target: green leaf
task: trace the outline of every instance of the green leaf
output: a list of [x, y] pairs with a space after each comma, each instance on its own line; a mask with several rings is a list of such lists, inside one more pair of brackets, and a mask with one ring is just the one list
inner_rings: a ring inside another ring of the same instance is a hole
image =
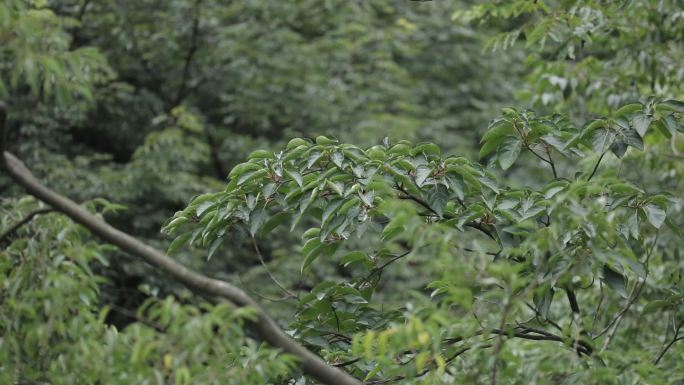
[[448, 184], [450, 189], [457, 195], [458, 199], [463, 200], [464, 198], [464, 191], [465, 185], [462, 176], [453, 174], [448, 174], [445, 178]]
[[627, 225], [631, 236], [635, 239], [639, 239], [639, 231], [638, 222], [639, 222], [637, 213], [635, 212], [636, 213], [632, 214], [628, 220]]
[[640, 114], [632, 118], [631, 123], [632, 123], [632, 127], [636, 130], [639, 135], [643, 137], [648, 129], [651, 123], [651, 117], [645, 114]]
[[565, 190], [568, 185], [569, 184], [565, 181], [559, 180], [561, 181], [555, 181], [548, 184], [544, 191], [544, 195], [545, 199], [549, 199], [556, 195], [559, 192]]
[[311, 154], [308, 159], [307, 162], [306, 168], [309, 169], [321, 158], [323, 154], [320, 152], [316, 151]]
[[305, 257], [300, 269], [300, 272], [304, 272], [309, 265], [317, 258], [321, 251], [324, 245], [317, 237], [308, 240], [304, 245], [302, 249], [302, 255]]
[[644, 150], [644, 143], [642, 138], [635, 129], [626, 129], [621, 131], [624, 136], [624, 140], [626, 144], [642, 151]]
[[684, 113], [684, 102], [683, 102], [676, 100], [667, 100], [657, 104], [656, 107], [655, 107], [657, 111], [669, 111], [681, 113]]
[[533, 301], [537, 310], [544, 320], [548, 317], [548, 313], [551, 305], [553, 301], [554, 293], [555, 295], [554, 288], [547, 284], [542, 288], [539, 289], [542, 290], [542, 293], [534, 293]]
[[337, 152], [333, 152], [331, 155], [331, 160], [338, 168], [342, 169], [343, 167], [344, 156], [341, 153]]
[[667, 217], [665, 221], [666, 225], [678, 236], [680, 237], [684, 237], [684, 232], [683, 234], [682, 230], [671, 218]]
[[605, 264], [603, 268], [603, 281], [612, 289], [625, 298], [627, 295], [627, 281], [625, 277], [620, 273], [614, 270]]
[[180, 248], [186, 244], [192, 235], [192, 233], [184, 233], [174, 239], [167, 249], [167, 254], [172, 254]]
[[264, 169], [259, 169], [259, 170], [247, 172], [243, 174], [239, 177], [237, 182], [238, 186], [242, 185], [247, 182], [250, 181], [256, 180], [264, 176], [268, 173], [268, 170]]
[[387, 154], [384, 147], [379, 145], [375, 146], [374, 146], [366, 151], [367, 156], [371, 159], [374, 160], [379, 160], [383, 161], [387, 159]]
[[501, 145], [498, 149], [497, 154], [497, 160], [500, 166], [503, 170], [507, 170], [515, 161], [518, 157], [521, 151], [522, 143], [520, 139], [514, 136], [509, 136], [504, 139]]
[[422, 187], [425, 182], [425, 181], [429, 176], [432, 171], [431, 169], [425, 166], [419, 166], [416, 171], [415, 178], [415, 182], [418, 187]]
[[422, 153], [427, 154], [441, 155], [441, 149], [436, 144], [432, 143], [422, 143], [415, 147], [411, 152], [414, 156]]
[[317, 145], [321, 145], [325, 146], [326, 145], [330, 145], [335, 143], [338, 141], [329, 138], [325, 136], [321, 135], [321, 136], [316, 137], [315, 141]]
[[447, 203], [448, 195], [447, 188], [441, 184], [437, 184], [432, 187], [429, 193], [428, 198], [428, 203], [432, 209], [436, 212], [441, 219], [443, 216], [444, 209]]
[[373, 206], [373, 202], [375, 194], [373, 190], [363, 193], [359, 191], [359, 196], [361, 200], [365, 205], [369, 207]]
[[291, 226], [291, 232], [295, 228], [306, 212], [314, 203], [318, 196], [318, 187], [315, 187], [311, 192], [309, 196], [300, 202], [299, 215], [296, 216]]
[[405, 224], [407, 223], [408, 219], [406, 215], [397, 215], [386, 225], [381, 234], [381, 240], [387, 241], [393, 238], [397, 235], [405, 231], [406, 229]]
[[673, 134], [678, 131], [683, 132], [684, 132], [684, 131], [677, 121], [674, 117], [673, 115], [667, 115], [662, 118], [665, 127]]
[[303, 179], [302, 175], [298, 172], [293, 170], [285, 170], [285, 174], [287, 175], [293, 180], [301, 187], [302, 187], [303, 183]]
[[388, 150], [388, 154], [392, 155], [396, 155], [405, 156], [410, 154], [410, 150], [411, 150], [409, 145], [402, 143], [395, 145]]
[[319, 234], [321, 229], [316, 227], [312, 228], [310, 228], [303, 233], [302, 235], [302, 239], [306, 239], [306, 240], [318, 237]]
[[256, 150], [254, 151], [248, 155], [247, 159], [251, 160], [254, 159], [260, 159], [271, 158], [273, 157], [273, 153], [269, 151], [263, 150]]
[[310, 142], [304, 139], [300, 138], [294, 138], [290, 140], [286, 146], [286, 150], [290, 150], [300, 146], [310, 146], [311, 144]]
[[611, 129], [601, 128], [594, 131], [591, 138], [591, 142], [593, 150], [597, 153], [603, 153], [607, 151], [617, 135]]
[[496, 181], [491, 178], [487, 176], [477, 178], [477, 180], [491, 190], [497, 195], [500, 191], [499, 187]]
[[502, 138], [510, 134], [514, 134], [514, 131], [512, 123], [504, 119], [500, 119], [490, 124], [486, 132], [483, 136], [480, 142], [481, 143], [487, 142], [498, 138]]
[[640, 103], [631, 103], [633, 104], [628, 104], [620, 108], [615, 112], [615, 116], [621, 116], [628, 115], [635, 112], [644, 110], [643, 109], [643, 105]]
[[264, 208], [257, 210], [253, 211], [250, 216], [250, 230], [249, 228], [250, 234], [254, 237], [258, 233], [260, 229], [267, 219], [267, 214]]
[[[383, 365], [378, 365], [370, 371], [369, 372], [364, 379], [364, 382], [369, 380], [375, 376], [383, 369]], [[371, 345], [373, 340], [368, 338], [366, 338], [364, 342], [367, 346]], [[367, 347], [366, 349], [367, 351], [371, 351], [371, 347]]]
[[326, 180], [326, 185], [332, 189], [337, 195], [341, 197], [344, 196], [344, 186], [342, 183], [332, 182], [331, 180], [327, 179]]
[[328, 221], [342, 204], [345, 201], [340, 199], [331, 202], [327, 204], [323, 211], [321, 218], [322, 225], [325, 225]]
[[261, 168], [263, 167], [255, 163], [250, 162], [246, 162], [237, 165], [231, 170], [228, 176], [230, 178], [237, 178], [248, 171], [256, 170]]
[[665, 300], [654, 300], [645, 305], [641, 313], [642, 316], [652, 313], [664, 308], [672, 305], [673, 304], [669, 301]]
[[225, 239], [224, 237], [219, 237], [213, 241], [209, 249], [207, 257], [207, 261], [211, 259], [211, 258], [218, 249]]
[[285, 222], [291, 215], [291, 214], [287, 212], [281, 211], [269, 218], [264, 224], [258, 234], [263, 237], [263, 236], [267, 235], [274, 229], [279, 225]]
[[367, 258], [366, 254], [360, 251], [354, 251], [347, 254], [340, 259], [340, 263], [345, 267], [353, 263], [365, 261], [367, 261], [368, 258]]
[[[583, 135], [581, 136], [585, 137], [590, 134], [594, 131], [600, 128], [606, 128], [607, 124], [606, 120], [602, 119], [598, 119], [592, 121], [585, 126], [582, 131]], [[567, 147], [571, 146], [572, 141], [568, 143]]]
[[667, 125], [665, 123], [663, 118], [656, 120], [653, 124], [654, 127], [662, 134], [668, 139], [670, 139], [676, 132], [671, 131], [671, 128]]
[[621, 139], [617, 139], [611, 144], [610, 149], [615, 155], [616, 157], [621, 158], [623, 157], [626, 152], [628, 148], [627, 144]]
[[484, 144], [481, 148], [478, 155], [479, 159], [483, 158], [498, 148], [499, 146], [503, 141], [504, 137], [500, 137], [500, 138], [493, 139], [486, 142]]
[[656, 228], [660, 228], [665, 221], [666, 217], [666, 212], [661, 208], [655, 204], [649, 203], [644, 206], [644, 209], [647, 216], [649, 222]]

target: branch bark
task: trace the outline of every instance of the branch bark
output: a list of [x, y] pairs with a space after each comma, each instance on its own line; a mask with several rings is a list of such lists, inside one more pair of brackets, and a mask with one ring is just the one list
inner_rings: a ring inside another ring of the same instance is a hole
[[[261, 337], [271, 345], [295, 356], [304, 372], [325, 384], [332, 385], [362, 385], [360, 381], [337, 367], [328, 364], [319, 357], [289, 337], [257, 302], [240, 289], [226, 282], [205, 276], [190, 269], [161, 252], [133, 237], [113, 227], [93, 215], [78, 204], [48, 188], [35, 178], [19, 159], [5, 150], [3, 145], [0, 149], [3, 156], [0, 162], [3, 169], [16, 183], [24, 188], [27, 192], [88, 229], [103, 240], [110, 243], [160, 269], [190, 289], [212, 299], [218, 298], [229, 301], [238, 306], [249, 306], [258, 310], [258, 318], [250, 325]], [[4, 138], [6, 120], [7, 116], [4, 103], [0, 102], [0, 138]]]

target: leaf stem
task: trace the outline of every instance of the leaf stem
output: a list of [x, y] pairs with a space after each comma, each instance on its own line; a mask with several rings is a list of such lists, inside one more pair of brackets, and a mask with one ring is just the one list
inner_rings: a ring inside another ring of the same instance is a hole
[[591, 180], [594, 176], [595, 175], [602, 160], [606, 153], [605, 151], [604, 153], [602, 153], [594, 167], [592, 172], [589, 177], [588, 176], [587, 182]]

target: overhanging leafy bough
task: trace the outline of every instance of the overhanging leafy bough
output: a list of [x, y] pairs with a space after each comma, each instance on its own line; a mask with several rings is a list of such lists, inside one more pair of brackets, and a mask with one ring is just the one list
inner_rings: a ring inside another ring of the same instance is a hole
[[[322, 136], [312, 139], [293, 138], [282, 152], [258, 150], [249, 155], [248, 161], [233, 168], [225, 191], [198, 196], [166, 223], [164, 230], [176, 236], [169, 253], [187, 243], [207, 247], [210, 258], [233, 229], [242, 229], [254, 239], [264, 237], [281, 224], [287, 223], [291, 229], [304, 224], [301, 271], [306, 271], [317, 258], [338, 256], [340, 265], [363, 265], [369, 273], [341, 284], [324, 283], [300, 301], [300, 309], [316, 326], [295, 324], [299, 337], [334, 335], [325, 342], [314, 343], [319, 349], [344, 348], [339, 342], [340, 318], [325, 315], [335, 313], [335, 301], [351, 308], [349, 333], [372, 333], [365, 343], [368, 361], [377, 359], [377, 334], [353, 319], [373, 310], [371, 300], [377, 281], [368, 279], [408, 253], [420, 228], [433, 225], [460, 231], [473, 228], [500, 248], [489, 254], [515, 261], [521, 279], [511, 288], [513, 295], [523, 298], [533, 292], [533, 316], [563, 331], [564, 337], [553, 336], [550, 340], [561, 341], [580, 354], [592, 355], [594, 340], [603, 337], [603, 351], [609, 346], [622, 317], [617, 316], [603, 328], [564, 330], [548, 317], [555, 290], [565, 290], [573, 318], [583, 312], [574, 292], [592, 287], [596, 279], [622, 295], [628, 296], [628, 278], [636, 281], [623, 315], [639, 294], [648, 274], [648, 262], [663, 224], [680, 234], [678, 226], [666, 215], [673, 197], [667, 193], [649, 193], [610, 170], [598, 173], [603, 159], [609, 152], [622, 159], [629, 146], [643, 151], [645, 134], [671, 136], [684, 130], [680, 122], [684, 104], [675, 100], [660, 101], [652, 99], [645, 104], [633, 103], [616, 110], [613, 116], [593, 120], [579, 128], [560, 115], [537, 117], [533, 112], [504, 109], [503, 117], [492, 122], [484, 136], [480, 155], [506, 171], [525, 150], [548, 166], [553, 178], [539, 189], [503, 187], [486, 167], [458, 156], [442, 156], [439, 147], [431, 142], [414, 145], [404, 140], [363, 149]], [[338, 251], [354, 235], [376, 234], [382, 248], [372, 251]], [[438, 280], [432, 282], [433, 296], [447, 293], [452, 282]], [[501, 323], [501, 335], [516, 336], [517, 323]], [[352, 358], [348, 367], [369, 379], [380, 374], [353, 367], [358, 358]], [[448, 348], [436, 348], [429, 361], [438, 362]], [[595, 161], [581, 169], [571, 163], [587, 157]], [[395, 242], [409, 249], [401, 254], [388, 251]], [[408, 322], [399, 316], [395, 322]], [[655, 231], [655, 239], [646, 235]]]
[[[481, 155], [506, 170], [515, 162], [524, 149], [551, 166], [553, 179], [540, 189], [502, 187], [485, 167], [458, 156], [442, 156], [439, 147], [432, 143], [413, 145], [405, 140], [364, 149], [320, 136], [315, 141], [299, 138], [291, 140], [284, 150], [276, 153], [260, 150], [253, 152], [246, 162], [235, 166], [229, 174], [230, 181], [224, 191], [199, 196], [193, 199], [186, 209], [175, 214], [164, 227], [165, 232], [178, 235], [168, 250], [173, 252], [186, 243], [207, 247], [211, 258], [232, 227], [242, 228], [253, 237], [266, 235], [287, 221], [291, 231], [306, 218], [317, 222], [305, 235], [303, 270], [319, 255], [331, 255], [351, 234], [377, 231], [384, 242], [401, 236], [407, 216], [391, 214], [395, 207], [391, 202], [398, 199], [413, 201], [429, 223], [441, 223], [458, 229], [473, 228], [493, 239], [503, 248], [518, 245], [533, 232], [551, 226], [550, 217], [566, 215], [572, 204], [586, 206], [600, 198], [600, 208], [596, 215], [615, 221], [618, 214], [629, 226], [618, 229], [624, 240], [635, 234], [640, 219], [646, 219], [657, 229], [665, 223], [676, 228], [666, 217], [668, 194], [646, 194], [640, 187], [613, 176], [606, 177], [599, 183], [591, 183], [602, 159], [609, 150], [621, 158], [629, 146], [643, 151], [643, 138], [649, 127], [669, 136], [683, 130], [676, 117], [684, 111], [684, 104], [672, 100], [661, 102], [652, 101], [647, 104], [630, 104], [616, 111], [615, 117], [593, 120], [580, 129], [561, 116], [537, 117], [531, 112], [505, 109], [503, 118], [494, 121], [482, 139]], [[558, 174], [553, 155], [576, 160], [593, 151], [599, 156], [595, 166], [588, 170], [581, 170], [571, 179]], [[571, 236], [596, 236], [596, 229], [587, 228], [573, 232]]]
[[[625, 155], [625, 145], [642, 149], [643, 137], [652, 127], [665, 136], [683, 130], [679, 122], [684, 105], [675, 101], [650, 101], [647, 105], [635, 104], [618, 110], [613, 118], [595, 120], [579, 129], [558, 116], [537, 118], [533, 113], [506, 109], [503, 118], [494, 122], [486, 134], [482, 154], [506, 170], [525, 149], [549, 165], [554, 179], [539, 189], [502, 187], [485, 167], [461, 157], [442, 157], [438, 146], [428, 143], [412, 146], [408, 141], [362, 149], [319, 136], [315, 141], [294, 138], [282, 152], [256, 151], [247, 162], [234, 167], [226, 191], [197, 197], [165, 225], [165, 232], [179, 234], [170, 247], [170, 252], [187, 243], [209, 246], [209, 256], [221, 245], [224, 236], [235, 228], [242, 228], [255, 238], [264, 236], [288, 220], [292, 229], [299, 224], [314, 224], [304, 234], [302, 271], [307, 270], [320, 255], [332, 256], [353, 234], [377, 234], [382, 244], [412, 248], [415, 232], [427, 227], [462, 230], [473, 229], [499, 247], [494, 259], [514, 261], [516, 278], [507, 273], [480, 286], [481, 290], [504, 287], [512, 297], [525, 298], [533, 294], [534, 321], [558, 328], [561, 335], [528, 326], [523, 321], [507, 322], [511, 308], [505, 306], [500, 327], [472, 331], [466, 336], [441, 335], [432, 337], [419, 329], [417, 340], [399, 350], [383, 348], [401, 333], [389, 323], [411, 321], [398, 314], [386, 321], [387, 331], [376, 332], [360, 322], [352, 325], [353, 338], [338, 332], [351, 353], [369, 360], [384, 361], [383, 355], [412, 354], [418, 377], [430, 370], [444, 370], [449, 360], [475, 348], [491, 348], [500, 351], [503, 337], [559, 342], [581, 355], [593, 355], [593, 340], [604, 337], [602, 351], [608, 347], [628, 307], [602, 328], [567, 330], [548, 317], [555, 289], [566, 290], [573, 315], [582, 312], [574, 292], [580, 288], [571, 276], [599, 277], [617, 292], [626, 290], [626, 277], [637, 278], [628, 306], [638, 296], [648, 273], [648, 261], [656, 243], [643, 235], [666, 224], [678, 231], [667, 215], [670, 199], [667, 194], [650, 194], [608, 172], [597, 173], [604, 155], [610, 150], [618, 157]], [[105, 239], [159, 267], [183, 283], [206, 294], [225, 297], [239, 305], [259, 306], [239, 289], [223, 282], [197, 275], [172, 260], [98, 220], [67, 199], [43, 187], [9, 152], [3, 158], [8, 173], [32, 194], [71, 217]], [[328, 309], [317, 304], [342, 300], [359, 305], [369, 304], [378, 281], [367, 279], [407, 253], [393, 255], [380, 250], [375, 253], [349, 252], [339, 260], [345, 265], [359, 264], [371, 271], [352, 284], [320, 285], [299, 302], [304, 309], [320, 313]], [[264, 312], [256, 323], [257, 330], [269, 343], [297, 356], [306, 372], [327, 383], [357, 383], [357, 379], [326, 363], [289, 339]], [[408, 378], [392, 374], [392, 368], [379, 365], [372, 371], [356, 357], [343, 366], [355, 377], [362, 377], [374, 384]], [[553, 156], [572, 158], [592, 151], [596, 153], [597, 163], [567, 179], [561, 175]], [[336, 319], [307, 315], [314, 320], [305, 331], [300, 326], [298, 338], [321, 331]], [[455, 283], [440, 279], [429, 284], [439, 302]], [[474, 340], [497, 334], [496, 344]], [[369, 311], [369, 306], [351, 307], [351, 313]], [[339, 346], [327, 341], [316, 349]]]

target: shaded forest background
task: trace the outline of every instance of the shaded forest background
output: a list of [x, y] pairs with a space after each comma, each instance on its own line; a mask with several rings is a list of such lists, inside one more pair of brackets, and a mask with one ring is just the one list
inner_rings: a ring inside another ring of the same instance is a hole
[[[114, 226], [164, 251], [174, 239], [159, 230], [198, 194], [225, 190], [228, 173], [256, 150], [281, 151], [294, 136], [311, 139], [323, 136], [363, 147], [408, 141], [437, 143], [443, 153], [478, 161], [482, 136], [504, 107], [536, 110], [539, 115], [567, 114], [569, 122], [580, 127], [629, 103], [684, 98], [684, 12], [680, 1], [571, 2], [563, 1], [479, 1], [309, 0], [287, 1], [149, 0], [131, 1], [9, 0], [0, 5], [0, 96], [10, 112], [5, 143], [49, 187], [88, 207]], [[224, 348], [246, 369], [234, 377], [246, 384], [276, 378], [283, 383], [305, 383], [292, 360], [266, 348], [240, 327], [244, 314], [206, 305], [176, 282], [128, 254], [101, 242], [56, 212], [41, 212], [26, 226], [0, 240], [4, 249], [0, 264], [6, 312], [0, 311], [0, 326], [17, 338], [0, 340], [0, 372], [2, 381], [22, 372], [29, 383], [89, 383], [82, 377], [45, 378], [45, 373], [68, 372], [80, 366], [93, 367], [91, 380], [132, 381], [165, 376], [161, 383], [213, 383], [225, 375], [219, 351]], [[629, 338], [619, 342], [626, 362], [646, 361], [672, 337], [682, 306], [682, 215], [682, 116], [671, 115], [638, 145], [605, 148], [602, 169], [617, 179], [637, 181], [650, 193], [667, 191], [670, 234], [644, 232], [639, 240], [668, 249], [659, 254], [645, 294], [654, 309], [667, 308], [673, 313], [654, 321], [666, 333], [630, 348]], [[228, 231], [220, 248], [172, 247], [172, 257], [191, 268], [241, 287], [265, 305], [274, 318], [292, 329], [304, 328], [303, 306], [295, 296], [282, 298], [284, 290], [304, 296], [325, 281], [350, 282], [358, 271], [334, 259], [319, 259], [305, 275], [302, 271], [302, 229], [273, 232], [258, 244], [246, 231]], [[426, 253], [387, 269], [374, 289], [378, 306], [405, 310], [429, 302], [432, 283], [444, 267]], [[520, 167], [491, 171], [512, 189], [544, 186], [551, 178], [547, 163], [527, 153], [518, 160]], [[0, 173], [2, 232], [42, 205]], [[641, 277], [602, 271], [595, 276], [616, 290], [609, 309], [616, 315]], [[664, 372], [651, 367], [630, 367], [627, 373], [668, 383], [684, 380], [676, 375], [684, 351], [680, 346]], [[603, 154], [559, 162], [557, 170], [569, 180], [576, 165], [589, 173]], [[122, 364], [117, 360], [155, 340], [161, 356]], [[1, 350], [22, 340], [37, 345], [18, 360]], [[69, 349], [50, 355], [54, 340], [90, 352], [99, 365]], [[593, 370], [592, 380], [601, 383], [632, 364]], [[460, 380], [478, 381], [490, 374], [491, 356], [470, 374]], [[329, 342], [309, 335], [301, 342], [324, 356]], [[222, 328], [238, 342], [214, 347], [213, 332]], [[603, 291], [579, 295], [589, 304], [603, 306]], [[568, 275], [562, 284], [591, 287], [595, 281]], [[563, 372], [537, 362], [529, 375], [540, 382], [545, 370]], [[482, 251], [481, 244], [466, 236], [454, 236], [471, 250]], [[556, 383], [587, 380], [576, 373], [561, 373]], [[636, 314], [627, 336], [647, 326]], [[349, 239], [349, 248], [371, 247], [366, 239]], [[510, 352], [511, 370], [507, 381], [514, 381], [516, 355]], [[497, 165], [492, 155], [481, 157], [485, 165]], [[644, 153], [626, 153], [628, 146], [645, 148]], [[642, 225], [653, 219], [643, 214], [639, 220]], [[356, 367], [372, 374], [372, 365]], [[347, 358], [337, 351], [330, 360]]]

